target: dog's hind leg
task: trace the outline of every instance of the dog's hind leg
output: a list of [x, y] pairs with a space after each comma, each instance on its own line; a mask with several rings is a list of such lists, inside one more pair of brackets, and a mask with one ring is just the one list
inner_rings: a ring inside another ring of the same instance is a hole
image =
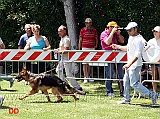
[[58, 88], [52, 88], [52, 94], [56, 96], [58, 99], [56, 102], [61, 102], [63, 99], [60, 94], [58, 90], [56, 89]]
[[45, 94], [48, 101], [49, 102], [51, 102], [48, 91], [46, 90], [42, 90], [44, 94]]
[[24, 96], [18, 99], [22, 100], [27, 97], [34, 94], [38, 93], [38, 90], [32, 90], [29, 92]]

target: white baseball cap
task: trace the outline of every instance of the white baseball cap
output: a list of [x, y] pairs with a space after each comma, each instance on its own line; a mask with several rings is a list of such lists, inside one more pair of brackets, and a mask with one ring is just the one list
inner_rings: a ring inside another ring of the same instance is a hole
[[160, 26], [156, 26], [152, 31], [155, 31], [160, 32]]
[[138, 28], [138, 24], [135, 22], [131, 22], [127, 25], [128, 26], [123, 29], [128, 30], [132, 28]]

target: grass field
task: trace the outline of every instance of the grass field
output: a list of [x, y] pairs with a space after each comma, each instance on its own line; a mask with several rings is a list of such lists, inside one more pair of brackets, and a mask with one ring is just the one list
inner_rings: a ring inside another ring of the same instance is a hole
[[[105, 94], [105, 88], [104, 83], [103, 81], [99, 82], [97, 81], [92, 83], [84, 84], [80, 81], [78, 82], [82, 85], [83, 89], [83, 90], [87, 92], [87, 96], [81, 96], [77, 95], [78, 98], [79, 96], [79, 100], [75, 102], [73, 98], [71, 97], [62, 97], [64, 98], [63, 102], [59, 103], [53, 103], [56, 99], [56, 97], [50, 94], [52, 102], [48, 103], [46, 98], [39, 90], [39, 94], [33, 95], [29, 97], [24, 100], [19, 100], [18, 98], [26, 93], [30, 90], [30, 86], [26, 86], [25, 87], [24, 82], [15, 82], [12, 88], [9, 88], [9, 82], [0, 79], [0, 84], [2, 89], [0, 92], [0, 94], [5, 96], [5, 99], [2, 107], [0, 107], [0, 119], [160, 119], [160, 102], [158, 99], [158, 105], [156, 106], [151, 106], [151, 100], [147, 98], [143, 98], [145, 97], [139, 99], [135, 98], [131, 101], [131, 105], [121, 105], [116, 102], [120, 101], [122, 99], [119, 95], [119, 91], [116, 82], [113, 83], [114, 90], [116, 96], [112, 98], [110, 97], [106, 97]], [[16, 107], [19, 111], [18, 114], [9, 114], [9, 109], [11, 112], [10, 108], [16, 109]], [[131, 97], [133, 93], [133, 89], [131, 95]]]

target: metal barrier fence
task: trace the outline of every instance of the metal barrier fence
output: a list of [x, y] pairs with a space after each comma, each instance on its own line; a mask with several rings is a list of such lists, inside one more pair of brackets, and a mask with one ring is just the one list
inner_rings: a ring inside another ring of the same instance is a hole
[[[92, 65], [91, 75], [92, 73], [92, 79], [97, 80], [115, 80], [115, 81], [119, 80], [117, 77], [116, 73], [112, 74], [109, 76], [114, 75], [113, 78], [108, 79], [106, 78], [105, 65], [106, 67], [108, 63], [114, 63], [115, 65], [121, 63], [126, 63], [127, 59], [127, 54], [126, 52], [113, 50], [114, 51], [97, 50], [93, 50], [87, 51], [89, 50], [84, 51], [80, 50], [68, 50], [64, 52], [68, 52], [68, 59], [70, 60], [66, 61], [72, 63], [77, 63], [79, 67], [79, 72], [78, 74], [74, 74], [74, 77], [67, 77], [65, 78], [76, 79], [84, 79], [83, 74], [82, 62], [83, 63], [88, 63], [91, 67]], [[10, 75], [2, 76], [0, 74], [0, 78], [9, 77], [15, 77], [15, 73], [16, 74], [21, 70], [22, 66], [26, 64], [28, 62], [45, 62], [45, 72], [46, 70], [55, 68], [56, 63], [60, 60], [60, 56], [59, 54], [54, 57], [54, 50], [45, 51], [39, 50], [30, 50], [24, 51], [26, 50], [10, 49], [1, 49], [0, 52], [0, 65], [4, 65], [3, 66], [3, 72], [4, 74], [8, 74]], [[149, 80], [145, 80], [141, 83], [148, 82], [160, 82], [160, 81]], [[2, 71], [2, 66], [0, 67], [0, 71]], [[150, 62], [143, 62], [146, 63], [152, 63]], [[64, 55], [62, 52], [62, 56]], [[38, 64], [38, 68], [39, 70], [39, 66]]]

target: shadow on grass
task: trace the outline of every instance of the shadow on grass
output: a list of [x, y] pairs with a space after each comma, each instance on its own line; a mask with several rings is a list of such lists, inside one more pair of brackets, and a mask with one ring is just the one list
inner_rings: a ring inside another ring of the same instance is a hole
[[72, 101], [63, 101], [59, 102], [55, 101], [47, 102], [49, 101], [30, 101], [26, 103], [68, 103]]
[[1, 109], [7, 109], [11, 107], [5, 106], [2, 105], [0, 108]]
[[145, 107], [156, 108], [160, 108], [160, 105], [158, 104], [154, 105], [150, 104], [130, 104], [133, 105], [139, 105], [143, 107]]
[[0, 91], [4, 91], [15, 92], [19, 90], [6, 89], [1, 89]]

